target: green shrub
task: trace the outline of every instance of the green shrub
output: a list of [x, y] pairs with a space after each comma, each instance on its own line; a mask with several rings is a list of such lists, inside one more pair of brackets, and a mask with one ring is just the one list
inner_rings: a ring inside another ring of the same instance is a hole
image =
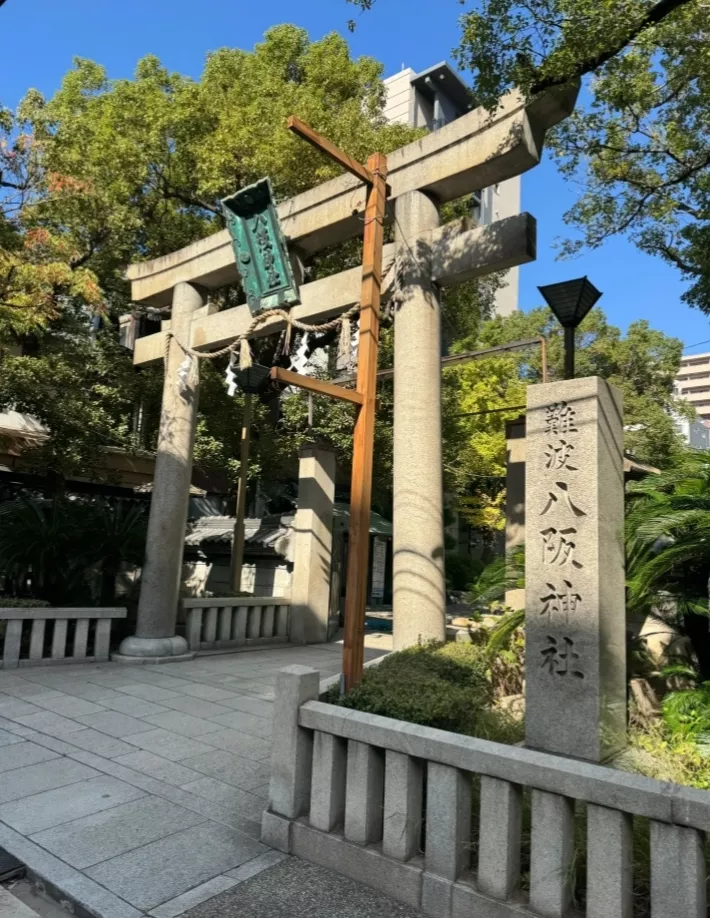
[[447, 552], [445, 559], [446, 589], [463, 592], [470, 589], [472, 583], [479, 577], [484, 566], [480, 560], [471, 558], [456, 552]]
[[51, 605], [48, 601], [32, 598], [4, 597], [0, 597], [0, 608], [47, 608]]
[[414, 647], [389, 655], [380, 665], [366, 669], [361, 684], [340, 699], [337, 689], [331, 690], [328, 700], [333, 703], [363, 711], [453, 732], [511, 742], [517, 740], [520, 727], [510, 718], [492, 709], [493, 698], [491, 686], [487, 676], [487, 662], [479, 647], [470, 644], [448, 643]]

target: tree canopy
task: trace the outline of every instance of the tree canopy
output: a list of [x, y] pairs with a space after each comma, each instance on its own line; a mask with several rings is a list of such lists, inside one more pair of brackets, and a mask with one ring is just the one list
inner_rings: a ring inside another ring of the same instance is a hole
[[[505, 422], [524, 413], [526, 385], [542, 381], [541, 350], [535, 346], [465, 363], [444, 371], [444, 419], [445, 473], [449, 490], [456, 495], [465, 514], [475, 525], [498, 529], [503, 523], [506, 451]], [[682, 447], [671, 415], [695, 415], [692, 408], [674, 396], [674, 382], [682, 352], [682, 342], [650, 327], [645, 320], [632, 323], [625, 334], [608, 322], [601, 308], [592, 310], [576, 331], [576, 371], [578, 376], [600, 375], [621, 390], [624, 404], [625, 450], [639, 462], [663, 467]], [[548, 379], [563, 379], [564, 344], [562, 330], [550, 310], [542, 306], [527, 313], [519, 312], [484, 322], [478, 335], [457, 340], [453, 351], [463, 352], [519, 341], [544, 337], [547, 343]]]
[[[643, 251], [660, 258], [678, 270], [689, 285], [683, 299], [710, 315], [710, 78], [708, 9], [706, 0], [472, 0], [461, 17], [461, 39], [455, 55], [460, 65], [472, 73], [474, 101], [493, 109], [502, 94], [515, 87], [528, 96], [583, 77], [583, 87], [575, 113], [550, 134], [549, 143], [563, 175], [578, 182], [583, 192], [564, 218], [573, 232], [561, 247], [564, 255], [586, 246], [597, 247], [613, 234], [624, 233]], [[366, 10], [374, 0], [349, 0]]]
[[[371, 58], [352, 59], [346, 41], [334, 33], [312, 43], [304, 30], [285, 24], [270, 30], [253, 51], [224, 48], [209, 55], [199, 81], [169, 72], [152, 55], [138, 62], [134, 79], [111, 80], [99, 64], [79, 58], [50, 100], [31, 89], [15, 112], [0, 108], [0, 347], [3, 351], [0, 408], [16, 407], [38, 417], [51, 433], [40, 458], [62, 475], [85, 467], [100, 444], [139, 445], [132, 421], [133, 407], [142, 399], [155, 408], [162, 373], [151, 370], [134, 373], [129, 355], [116, 344], [116, 317], [132, 309], [129, 287], [123, 277], [127, 263], [163, 255], [221, 228], [219, 198], [268, 173], [278, 198], [290, 196], [338, 174], [338, 167], [285, 130], [286, 116], [296, 114], [360, 159], [375, 149], [392, 150], [414, 135], [405, 125], [387, 125], [381, 115], [384, 98], [380, 64]], [[222, 462], [236, 456], [242, 401], [228, 399], [217, 371], [203, 366], [204, 381], [197, 448], [198, 460]], [[218, 295], [222, 305], [233, 304], [239, 291], [227, 288]], [[331, 271], [346, 255], [330, 254]], [[258, 472], [260, 446], [256, 444], [254, 469]], [[152, 446], [151, 430], [142, 445]], [[99, 318], [105, 333], [95, 333]], [[318, 258], [309, 270], [319, 272]]]

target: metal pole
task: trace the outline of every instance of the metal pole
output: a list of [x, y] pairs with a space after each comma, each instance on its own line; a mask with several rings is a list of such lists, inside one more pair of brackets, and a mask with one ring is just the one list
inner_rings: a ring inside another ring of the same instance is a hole
[[241, 591], [241, 583], [245, 537], [245, 528], [244, 523], [245, 517], [250, 441], [250, 435], [252, 412], [252, 394], [245, 394], [240, 447], [240, 465], [232, 552], [230, 578], [231, 589], [234, 595], [238, 595]]
[[565, 379], [573, 379], [575, 375], [575, 327], [564, 327], [564, 373]]

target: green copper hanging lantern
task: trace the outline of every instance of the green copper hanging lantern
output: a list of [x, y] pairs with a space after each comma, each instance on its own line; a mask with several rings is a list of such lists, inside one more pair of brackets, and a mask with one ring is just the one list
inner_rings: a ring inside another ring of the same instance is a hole
[[251, 314], [255, 314], [266, 309], [278, 307], [289, 307], [300, 303], [298, 286], [291, 265], [285, 240], [274, 203], [270, 179], [264, 178], [226, 198], [221, 202], [228, 229], [231, 236], [237, 268], [240, 274]]

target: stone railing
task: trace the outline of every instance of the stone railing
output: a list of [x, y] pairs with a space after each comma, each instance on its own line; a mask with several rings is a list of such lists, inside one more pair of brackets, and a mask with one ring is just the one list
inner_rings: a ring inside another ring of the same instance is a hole
[[288, 642], [290, 622], [290, 597], [215, 597], [204, 599], [192, 599], [182, 600], [186, 618], [186, 637], [191, 651], [224, 650], [255, 644], [281, 643]]
[[[706, 918], [706, 873], [703, 835], [710, 827], [710, 793], [666, 783], [596, 765], [419, 726], [319, 702], [319, 673], [294, 665], [279, 673], [274, 713], [274, 740], [269, 805], [262, 822], [262, 840], [273, 847], [302, 857], [371, 886], [433, 918], [565, 918], [579, 915], [572, 904], [575, 869], [586, 869], [586, 918], [631, 918], [634, 892], [633, 826], [640, 819], [639, 832], [650, 822], [650, 893], [652, 918]], [[531, 805], [529, 864], [529, 890], [521, 891], [521, 843], [524, 801]], [[586, 845], [575, 845], [575, 832], [586, 831]]]
[[126, 618], [127, 612], [126, 608], [0, 608], [0, 643], [2, 647], [2, 669], [29, 665], [104, 661], [109, 659], [112, 620]]

